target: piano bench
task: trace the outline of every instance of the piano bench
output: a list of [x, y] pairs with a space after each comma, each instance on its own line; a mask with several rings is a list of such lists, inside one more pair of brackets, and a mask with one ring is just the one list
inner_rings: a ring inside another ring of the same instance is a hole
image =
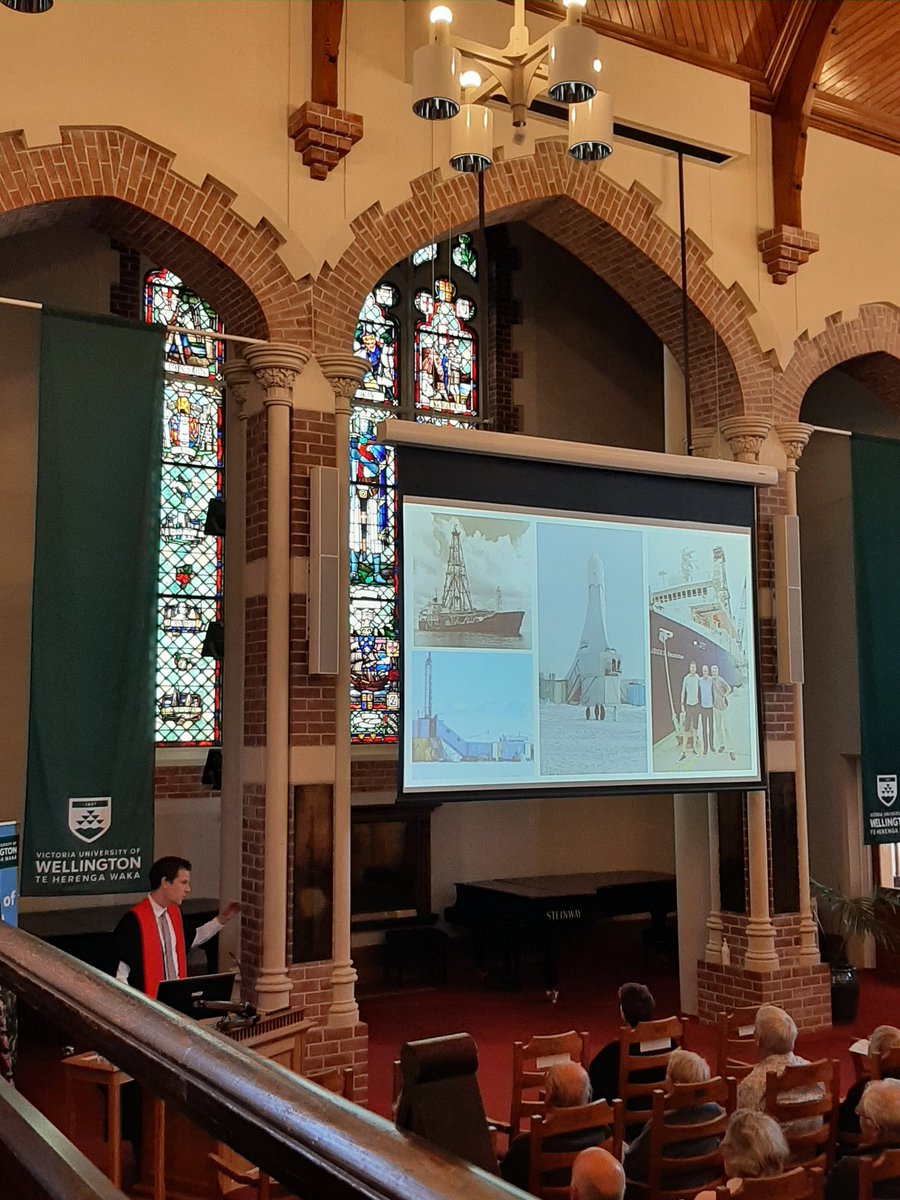
[[449, 936], [445, 930], [431, 926], [409, 926], [386, 930], [383, 951], [384, 978], [386, 982], [393, 981], [403, 984], [405, 970], [410, 967], [418, 979], [435, 983], [445, 983], [447, 975]]

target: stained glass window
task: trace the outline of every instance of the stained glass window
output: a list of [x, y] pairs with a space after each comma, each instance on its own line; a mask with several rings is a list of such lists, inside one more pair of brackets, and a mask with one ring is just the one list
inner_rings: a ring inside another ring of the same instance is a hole
[[433, 292], [418, 290], [414, 303], [423, 317], [415, 326], [415, 349], [416, 410], [451, 416], [459, 414], [475, 416], [477, 403], [476, 380], [476, 341], [474, 332], [466, 323], [475, 316], [475, 305], [470, 299], [456, 296], [456, 286], [450, 279], [436, 279]]
[[223, 495], [222, 396], [219, 373], [223, 357], [222, 324], [213, 309], [167, 269], [148, 273], [145, 282], [145, 320], [182, 327], [180, 331], [169, 330], [166, 337], [164, 407], [160, 449], [162, 460], [156, 698], [156, 736], [158, 744], [204, 746], [220, 743], [221, 691], [221, 663], [200, 654], [209, 622], [222, 618], [222, 539], [205, 535], [204, 524], [210, 500]]
[[431, 243], [413, 252], [411, 259], [412, 265], [416, 267], [428, 262], [433, 261], [437, 256], [438, 248], [436, 243]]
[[462, 234], [457, 239], [453, 249], [452, 256], [453, 264], [468, 273], [473, 279], [477, 279], [477, 257], [470, 234]]
[[[450, 247], [434, 243], [419, 250], [395, 272], [397, 282], [382, 281], [363, 301], [354, 341], [354, 353], [368, 361], [369, 368], [354, 396], [350, 435], [350, 547], [351, 737], [356, 744], [394, 743], [399, 739], [399, 625], [397, 605], [395, 465], [393, 449], [377, 444], [374, 433], [379, 422], [399, 416], [437, 424], [470, 425], [477, 414], [477, 372], [476, 303], [471, 297], [459, 295], [450, 275], [454, 266], [477, 278], [476, 256], [468, 235], [460, 235]], [[432, 291], [410, 286], [418, 266], [433, 261], [443, 266]]]

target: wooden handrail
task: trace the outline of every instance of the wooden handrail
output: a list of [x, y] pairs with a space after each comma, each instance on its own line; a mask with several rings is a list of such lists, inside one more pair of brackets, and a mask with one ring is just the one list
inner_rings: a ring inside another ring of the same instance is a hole
[[408, 1200], [487, 1200], [520, 1196], [518, 1190], [414, 1136], [398, 1132], [389, 1122], [218, 1036], [117, 981], [22, 931], [0, 923], [0, 980], [45, 1017], [109, 1059], [163, 1099], [184, 1111], [195, 1124], [228, 1144], [293, 1191], [316, 1200]]
[[34, 1194], [38, 1193], [50, 1200], [125, 1200], [124, 1194], [109, 1181], [104, 1174], [65, 1138], [48, 1119], [6, 1081], [0, 1079], [0, 1160], [4, 1165], [5, 1195], [16, 1194], [16, 1181], [9, 1178], [11, 1160], [21, 1168], [22, 1176], [35, 1185]]

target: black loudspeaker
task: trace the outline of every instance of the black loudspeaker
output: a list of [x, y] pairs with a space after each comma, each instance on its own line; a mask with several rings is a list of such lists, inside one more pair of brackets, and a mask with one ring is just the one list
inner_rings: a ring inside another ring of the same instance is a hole
[[222, 779], [222, 750], [217, 748], [211, 748], [208, 752], [201, 780], [202, 784], [220, 792]]
[[224, 625], [218, 621], [211, 621], [207, 628], [201, 653], [203, 657], [210, 657], [222, 662], [224, 656]]
[[204, 526], [204, 533], [210, 536], [223, 537], [226, 531], [225, 510], [225, 500], [215, 496], [209, 503]]

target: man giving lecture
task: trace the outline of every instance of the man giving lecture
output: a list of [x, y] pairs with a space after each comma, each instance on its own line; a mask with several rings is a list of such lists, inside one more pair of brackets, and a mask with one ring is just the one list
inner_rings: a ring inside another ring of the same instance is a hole
[[215, 918], [196, 929], [190, 948], [186, 944], [181, 908], [185, 896], [190, 894], [191, 864], [188, 860], [174, 856], [165, 856], [152, 864], [149, 874], [150, 893], [120, 920], [113, 934], [118, 958], [117, 979], [129, 983], [155, 1000], [159, 984], [165, 980], [186, 978], [187, 974], [187, 951], [201, 946], [215, 936], [223, 926], [238, 914], [241, 906], [236, 902], [229, 903]]

